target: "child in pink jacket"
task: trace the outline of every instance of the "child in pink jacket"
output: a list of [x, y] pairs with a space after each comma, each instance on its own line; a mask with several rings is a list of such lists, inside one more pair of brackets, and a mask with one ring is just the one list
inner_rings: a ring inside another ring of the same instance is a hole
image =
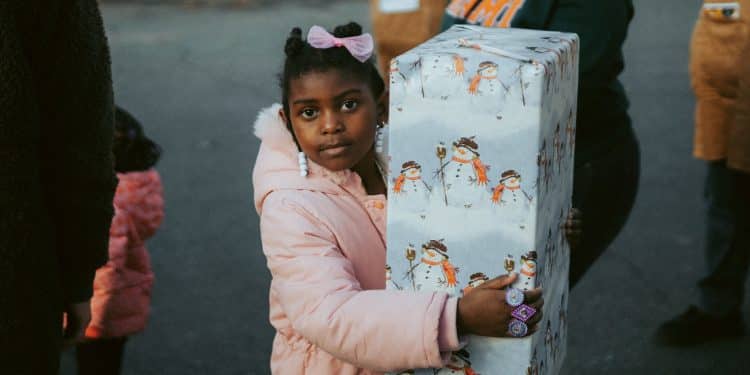
[[[270, 320], [276, 331], [271, 360], [273, 374], [376, 374], [387, 371], [443, 367], [461, 347], [459, 337], [468, 334], [499, 337], [510, 336], [511, 308], [507, 303], [504, 287], [512, 283], [517, 275], [505, 276], [490, 280], [460, 299], [438, 292], [385, 291], [385, 226], [386, 186], [381, 162], [376, 154], [377, 135], [388, 114], [384, 84], [371, 60], [372, 40], [356, 23], [335, 28], [333, 35], [314, 25], [305, 41], [299, 28], [293, 29], [285, 45], [286, 59], [281, 77], [282, 103], [261, 112], [255, 125], [255, 134], [262, 140], [253, 175], [255, 205], [259, 214], [263, 249], [273, 278], [270, 289]], [[543, 301], [540, 288], [525, 293], [525, 302], [540, 311], [528, 323], [528, 334], [533, 332], [542, 316]]]
[[159, 159], [161, 152], [159, 146], [145, 136], [139, 123], [123, 109], [117, 107], [115, 115], [114, 166], [119, 182], [114, 199], [115, 213], [110, 230], [109, 261], [97, 270], [94, 285], [94, 294], [91, 300], [91, 320], [86, 330], [86, 341], [77, 346], [76, 351], [79, 374], [119, 374], [124, 345], [129, 336], [144, 329], [148, 318], [153, 275], [145, 241], [153, 235], [163, 220], [163, 206], [162, 187], [159, 174], [153, 167]]

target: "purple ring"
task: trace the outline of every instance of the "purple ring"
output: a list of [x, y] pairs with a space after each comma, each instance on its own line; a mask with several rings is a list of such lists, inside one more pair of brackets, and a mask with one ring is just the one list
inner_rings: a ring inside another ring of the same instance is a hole
[[515, 309], [511, 312], [511, 316], [525, 323], [530, 319], [536, 314], [537, 310], [530, 306], [525, 304], [521, 304], [520, 306]]
[[523, 322], [514, 318], [509, 324], [509, 333], [514, 337], [523, 337], [527, 335], [528, 331], [528, 326]]
[[505, 298], [509, 306], [515, 307], [519, 306], [524, 303], [525, 296], [522, 290], [517, 288], [509, 287], [506, 292]]

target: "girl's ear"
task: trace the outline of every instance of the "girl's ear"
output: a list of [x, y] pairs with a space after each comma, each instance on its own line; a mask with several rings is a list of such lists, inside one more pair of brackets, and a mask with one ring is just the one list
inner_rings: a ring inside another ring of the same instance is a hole
[[389, 90], [385, 88], [376, 102], [377, 114], [377, 119], [378, 123], [388, 123], [389, 111]]
[[278, 112], [278, 113], [280, 117], [284, 123], [284, 124], [288, 124], [288, 119], [287, 119], [283, 108], [280, 108]]

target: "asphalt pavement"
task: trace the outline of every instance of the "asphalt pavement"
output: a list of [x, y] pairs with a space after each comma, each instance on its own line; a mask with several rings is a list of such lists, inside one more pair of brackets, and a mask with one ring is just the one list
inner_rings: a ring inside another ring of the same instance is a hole
[[[283, 57], [283, 43], [291, 26], [336, 25], [351, 20], [370, 25], [366, 1], [290, 1], [238, 0], [172, 1], [107, 1], [102, 6], [111, 48], [116, 101], [140, 119], [149, 135], [165, 149], [159, 169], [163, 176], [167, 218], [157, 235], [148, 243], [156, 276], [151, 319], [147, 330], [128, 341], [123, 369], [125, 375], [217, 374], [267, 374], [273, 333], [268, 321], [268, 290], [270, 279], [260, 247], [258, 220], [252, 201], [251, 171], [259, 145], [250, 128], [259, 109], [279, 100], [277, 77]], [[625, 48], [626, 70], [622, 77], [631, 100], [631, 113], [642, 150], [642, 175], [638, 199], [629, 222], [609, 251], [600, 259], [570, 295], [568, 354], [563, 374], [750, 374], [750, 365], [742, 358], [750, 353], [750, 338], [710, 344], [691, 349], [662, 348], [651, 343], [651, 335], [660, 322], [684, 310], [695, 296], [694, 285], [703, 270], [703, 162], [691, 159], [693, 101], [687, 69], [689, 37], [701, 0], [635, 0], [636, 13]], [[64, 355], [62, 374], [75, 374], [71, 352]]]

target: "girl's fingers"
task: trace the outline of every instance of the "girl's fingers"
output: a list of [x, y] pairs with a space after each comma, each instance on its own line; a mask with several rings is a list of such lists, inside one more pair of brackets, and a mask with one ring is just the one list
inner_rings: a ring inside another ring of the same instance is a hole
[[565, 229], [574, 229], [579, 228], [582, 226], [582, 222], [578, 220], [570, 220], [565, 223]]
[[532, 303], [533, 303], [542, 297], [542, 289], [540, 288], [536, 288], [536, 289], [529, 291], [524, 292], [525, 297], [525, 301], [527, 304]]
[[539, 311], [533, 316], [525, 323], [530, 327], [535, 326], [542, 320], [543, 316], [544, 315], [542, 311]]
[[538, 325], [534, 325], [533, 327], [529, 327], [529, 331], [527, 335], [525, 337], [531, 336], [532, 335], [536, 333], [539, 329]]
[[544, 305], [544, 300], [545, 299], [541, 298], [540, 299], [530, 304], [530, 306], [537, 310], [537, 311], [541, 311]]
[[517, 277], [517, 273], [512, 273], [509, 275], [504, 275], [490, 280], [484, 283], [476, 288], [489, 289], [502, 289], [510, 285], [515, 281]]

